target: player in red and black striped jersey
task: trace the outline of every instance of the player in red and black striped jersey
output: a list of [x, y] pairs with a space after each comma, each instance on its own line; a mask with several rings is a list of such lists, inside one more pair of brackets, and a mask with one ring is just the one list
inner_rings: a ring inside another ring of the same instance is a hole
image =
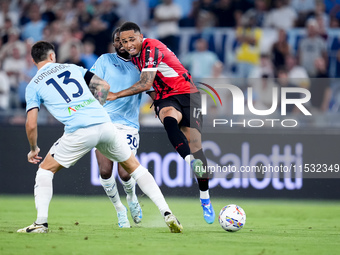
[[152, 96], [154, 100], [155, 109], [156, 113], [163, 124], [169, 139], [173, 146], [183, 159], [190, 164], [196, 175], [200, 191], [201, 204], [203, 208], [203, 215], [206, 222], [210, 224], [214, 222], [215, 214], [210, 201], [208, 181], [208, 175], [204, 172], [207, 168], [207, 160], [202, 150], [201, 137], [202, 120], [201, 109], [201, 100], [199, 91], [193, 82], [190, 75], [180, 62], [174, 53], [170, 50], [162, 43], [155, 39], [144, 38], [137, 24], [130, 22], [125, 22], [120, 29], [120, 36], [121, 42], [126, 51], [131, 55], [132, 62], [138, 67], [141, 72], [140, 80], [129, 88], [116, 93], [110, 93], [106, 100], [114, 100], [118, 98], [134, 95], [149, 90], [153, 85], [154, 91]]
[[175, 95], [197, 93], [198, 91], [191, 79], [190, 75], [177, 58], [163, 43], [155, 39], [144, 38], [142, 42], [142, 46], [140, 54], [132, 57], [132, 61], [139, 69], [142, 72], [156, 71], [156, 75], [153, 84], [154, 89], [156, 93], [156, 97], [155, 100], [163, 99]]

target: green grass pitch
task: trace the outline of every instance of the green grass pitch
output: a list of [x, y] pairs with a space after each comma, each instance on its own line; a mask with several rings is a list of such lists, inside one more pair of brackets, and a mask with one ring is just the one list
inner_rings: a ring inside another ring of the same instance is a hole
[[[130, 217], [133, 227], [129, 229], [118, 229], [117, 218], [112, 205], [108, 198], [104, 196], [85, 197], [77, 196], [54, 196], [50, 205], [49, 224], [50, 232], [46, 234], [17, 234], [16, 230], [31, 224], [36, 218], [33, 196], [0, 196], [0, 255], [11, 254], [15, 255], [22, 254], [28, 255], [49, 254], [72, 254], [76, 255], [93, 254], [171, 254], [234, 254], [243, 255], [250, 254], [257, 255], [276, 254], [280, 255], [291, 254], [340, 254], [340, 201], [313, 201], [297, 200], [293, 201], [279, 200], [211, 199], [217, 215], [222, 206], [232, 203], [236, 203], [244, 209], [247, 215], [247, 221], [244, 228], [238, 232], [230, 233], [225, 231], [220, 227], [217, 217], [213, 224], [209, 225], [204, 222], [198, 199], [186, 198], [167, 198], [169, 205], [184, 227], [183, 234], [174, 234], [170, 233], [155, 205], [146, 197], [140, 197], [143, 213], [143, 218], [141, 226], [135, 227]], [[126, 204], [125, 198], [122, 203]]]

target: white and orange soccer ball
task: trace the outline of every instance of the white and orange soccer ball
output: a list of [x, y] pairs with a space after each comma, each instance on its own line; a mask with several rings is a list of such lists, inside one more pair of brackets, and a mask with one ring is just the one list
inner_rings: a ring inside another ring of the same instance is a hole
[[238, 231], [239, 230], [243, 228], [246, 222], [246, 215], [243, 209], [239, 206], [234, 204], [230, 204], [222, 208], [219, 214], [219, 222], [222, 228], [227, 231], [232, 232]]

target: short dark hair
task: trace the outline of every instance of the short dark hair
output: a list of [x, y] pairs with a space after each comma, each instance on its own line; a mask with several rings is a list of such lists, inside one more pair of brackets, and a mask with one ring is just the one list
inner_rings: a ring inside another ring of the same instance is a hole
[[113, 31], [112, 36], [112, 42], [114, 42], [115, 38], [114, 40], [115, 34], [116, 34], [120, 32], [120, 27], [118, 27]]
[[125, 24], [124, 22], [120, 28], [119, 32], [122, 32], [132, 30], [135, 32], [137, 32], [141, 33], [140, 27], [135, 23], [131, 22], [125, 22]]
[[48, 54], [51, 49], [54, 53], [55, 51], [53, 44], [50, 43], [45, 41], [39, 41], [33, 45], [31, 51], [31, 55], [35, 63], [38, 63], [47, 59]]

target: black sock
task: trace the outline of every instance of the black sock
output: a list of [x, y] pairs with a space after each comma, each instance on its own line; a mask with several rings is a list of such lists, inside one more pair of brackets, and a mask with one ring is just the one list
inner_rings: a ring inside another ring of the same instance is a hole
[[[206, 178], [197, 178], [198, 183], [199, 187], [199, 190], [204, 191], [208, 190], [209, 188], [209, 180], [207, 172], [204, 176]], [[204, 154], [202, 149], [200, 149], [200, 150], [194, 153], [193, 154], [193, 155], [195, 159], [199, 159], [203, 162], [203, 166], [207, 169], [207, 160]]]
[[205, 155], [204, 154], [202, 149], [200, 149], [200, 150], [194, 153], [193, 154], [193, 155], [195, 159], [199, 159], [203, 162], [203, 166], [206, 167], [207, 167], [207, 160]]
[[163, 121], [163, 124], [166, 131], [169, 139], [171, 143], [175, 149], [180, 155], [184, 160], [186, 156], [190, 154], [190, 148], [187, 140], [183, 133], [181, 131], [179, 127], [176, 119], [172, 117], [165, 117]]

